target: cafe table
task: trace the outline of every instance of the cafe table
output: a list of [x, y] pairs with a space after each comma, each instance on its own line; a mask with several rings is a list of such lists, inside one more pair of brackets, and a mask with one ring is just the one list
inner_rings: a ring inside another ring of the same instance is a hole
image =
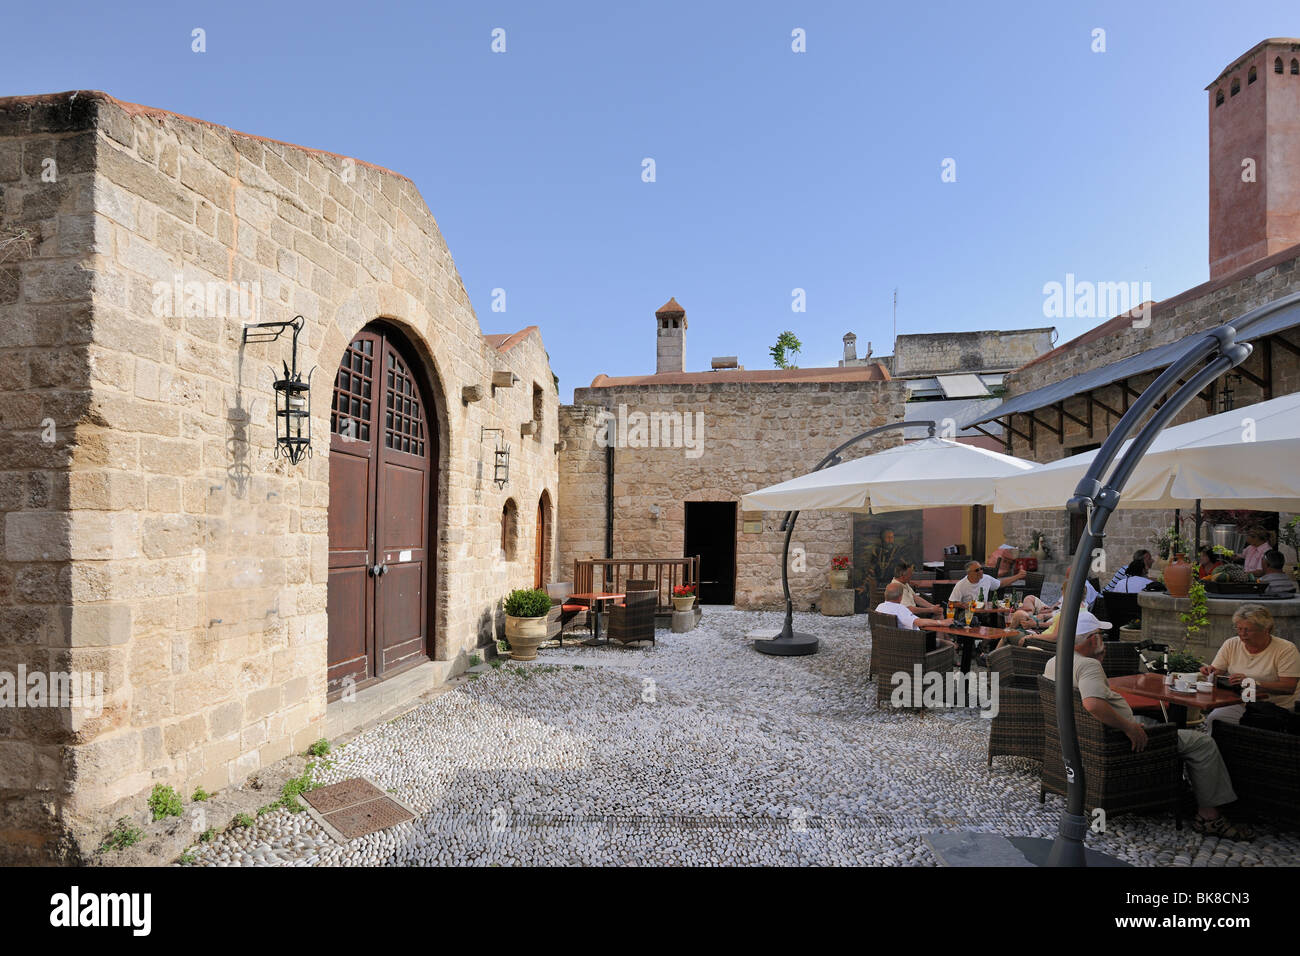
[[996, 640], [1019, 635], [1019, 630], [983, 626], [973, 627], [959, 627], [950, 619], [933, 620], [918, 618], [915, 623], [918, 628], [952, 637], [961, 643], [962, 651], [960, 668], [963, 674], [970, 671], [975, 642], [979, 640]]
[[575, 599], [586, 601], [590, 605], [591, 609], [593, 637], [583, 642], [584, 646], [602, 646], [609, 643], [608, 639], [601, 641], [600, 632], [600, 618], [602, 610], [602, 604], [624, 598], [626, 593], [600, 592], [583, 592], [570, 595], [570, 600]]
[[[1173, 686], [1164, 684], [1164, 675], [1152, 673], [1111, 677], [1108, 682], [1110, 687], [1128, 698], [1135, 696], [1158, 701], [1163, 710], [1167, 707], [1168, 718], [1180, 728], [1186, 727], [1188, 708], [1194, 707], [1209, 711], [1216, 707], [1243, 703], [1240, 693], [1215, 687], [1212, 691], [1187, 693], [1176, 691]], [[1257, 700], [1265, 700], [1268, 694], [1257, 691]]]

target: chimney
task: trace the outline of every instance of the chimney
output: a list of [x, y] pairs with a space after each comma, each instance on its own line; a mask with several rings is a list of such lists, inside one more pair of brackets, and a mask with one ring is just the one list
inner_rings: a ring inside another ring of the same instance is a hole
[[1300, 179], [1289, 166], [1300, 151], [1300, 39], [1266, 39], [1231, 64], [1207, 87], [1209, 119], [1209, 263], [1211, 280], [1223, 276], [1300, 242]]
[[656, 311], [657, 338], [656, 359], [656, 374], [674, 372], [683, 372], [685, 363], [685, 332], [687, 325], [685, 311], [673, 297]]
[[848, 332], [843, 337], [844, 352], [843, 356], [845, 364], [857, 361], [856, 346], [856, 335], [852, 332]]

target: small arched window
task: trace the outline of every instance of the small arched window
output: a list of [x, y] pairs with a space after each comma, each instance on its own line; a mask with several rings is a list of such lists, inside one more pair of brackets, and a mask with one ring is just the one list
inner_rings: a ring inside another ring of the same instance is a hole
[[1215, 99], [1215, 103], [1216, 107], [1220, 106], [1225, 102], [1225, 97], [1222, 89], [1216, 90]]
[[1256, 67], [1252, 66], [1248, 72], [1248, 85], [1255, 83], [1257, 79], [1257, 71]]
[[1282, 74], [1284, 71], [1283, 66], [1283, 62], [1281, 57], [1276, 57], [1274, 63], [1274, 72], [1277, 74]]
[[1239, 78], [1233, 78], [1230, 89], [1230, 95], [1234, 96], [1238, 94], [1240, 90], [1240, 82]]
[[1290, 64], [1290, 73], [1293, 75], [1300, 75], [1300, 60], [1293, 58]]
[[501, 548], [502, 556], [505, 561], [515, 561], [517, 554], [518, 532], [518, 511], [517, 506], [513, 499], [509, 499], [504, 503], [501, 521]]

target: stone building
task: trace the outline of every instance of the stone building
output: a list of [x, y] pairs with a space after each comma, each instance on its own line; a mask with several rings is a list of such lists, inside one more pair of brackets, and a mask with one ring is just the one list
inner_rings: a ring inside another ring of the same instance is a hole
[[[742, 494], [806, 473], [843, 440], [901, 417], [906, 391], [877, 364], [856, 367], [753, 370], [727, 367], [705, 372], [684, 371], [686, 312], [673, 298], [655, 313], [657, 374], [614, 378], [599, 374], [589, 388], [575, 389], [574, 406], [562, 406], [558, 566], [567, 577], [575, 559], [611, 556], [623, 558], [702, 556], [700, 603], [733, 604], [741, 608], [774, 607], [780, 602], [780, 556], [783, 543], [778, 514], [738, 512]], [[793, 545], [806, 553], [806, 570], [791, 573], [791, 593], [803, 610], [820, 597], [832, 556], [852, 552], [853, 524], [851, 515], [811, 512], [800, 517]], [[902, 434], [887, 432], [849, 451], [848, 458], [899, 443]]]
[[[558, 397], [538, 330], [485, 338], [432, 214], [411, 180], [369, 164], [82, 91], [0, 100], [0, 651], [0, 697], [18, 673], [64, 683], [42, 706], [0, 706], [0, 859], [75, 861], [92, 848], [113, 816], [139, 813], [153, 784], [217, 790], [313, 742], [368, 722], [464, 668], [470, 651], [494, 638], [505, 592], [550, 576], [558, 479]], [[302, 315], [296, 363], [310, 382], [311, 453], [297, 464], [277, 455], [277, 380], [294, 360], [291, 330], [274, 341], [244, 341], [249, 324], [288, 322]], [[93, 698], [62, 694], [79, 674], [103, 681]], [[508, 472], [500, 483], [496, 451], [509, 445]]]
[[[1008, 453], [1043, 463], [1099, 447], [1130, 402], [1171, 362], [1180, 342], [1300, 288], [1300, 189], [1296, 189], [1300, 123], [1300, 39], [1266, 39], [1229, 65], [1207, 89], [1210, 136], [1210, 280], [1163, 301], [1143, 304], [1022, 365], [1007, 377], [1004, 403], [969, 417], [964, 424], [982, 430], [996, 422]], [[1300, 390], [1300, 315], [1294, 310], [1274, 317], [1249, 335], [1255, 350], [1244, 366], [1217, 381], [1178, 415], [1173, 425]], [[1043, 530], [1059, 571], [1082, 532], [1081, 518], [1071, 516], [1061, 511], [1006, 514], [1005, 523], [1013, 544], [1026, 545], [1033, 530]], [[1125, 562], [1138, 547], [1153, 548], [1155, 537], [1173, 522], [1172, 511], [1117, 511], [1107, 526], [1108, 565]]]

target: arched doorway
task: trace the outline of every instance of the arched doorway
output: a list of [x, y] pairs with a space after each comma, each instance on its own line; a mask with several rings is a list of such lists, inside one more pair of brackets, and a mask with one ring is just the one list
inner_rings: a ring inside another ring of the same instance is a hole
[[328, 692], [331, 697], [381, 680], [430, 657], [433, 615], [435, 528], [437, 475], [436, 416], [418, 359], [403, 335], [388, 323], [374, 322], [353, 337], [337, 370], [331, 409], [328, 611]]
[[550, 548], [551, 532], [550, 501], [548, 492], [544, 490], [539, 498], [536, 524], [534, 588], [544, 588], [549, 579], [550, 575]]

